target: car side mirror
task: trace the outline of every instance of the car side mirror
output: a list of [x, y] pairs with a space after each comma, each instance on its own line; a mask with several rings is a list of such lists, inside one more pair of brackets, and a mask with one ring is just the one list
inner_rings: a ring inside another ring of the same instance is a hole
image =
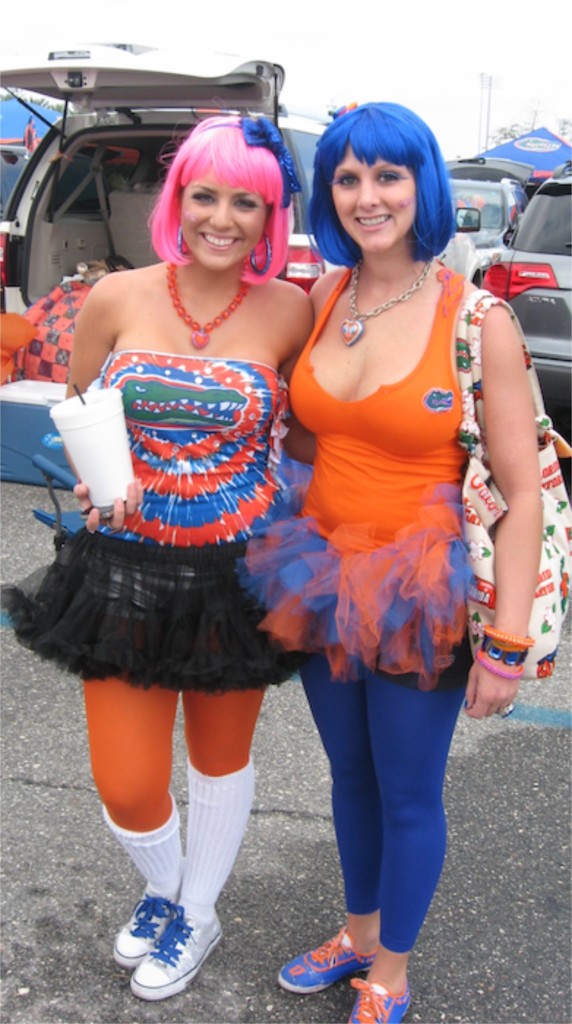
[[479, 209], [472, 207], [456, 208], [455, 218], [457, 231], [462, 232], [475, 232], [480, 230], [481, 224], [481, 215]]

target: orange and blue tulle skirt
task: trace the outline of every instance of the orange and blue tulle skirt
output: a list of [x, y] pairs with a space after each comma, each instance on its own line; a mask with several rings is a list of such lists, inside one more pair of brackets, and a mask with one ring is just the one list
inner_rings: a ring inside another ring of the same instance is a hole
[[363, 674], [363, 666], [372, 672], [384, 671], [396, 677], [413, 673], [421, 690], [436, 687], [443, 672], [454, 662], [454, 652], [466, 641], [467, 625], [466, 599], [473, 575], [462, 533], [462, 508], [459, 488], [442, 484], [424, 497], [417, 521], [399, 531], [392, 542], [380, 547], [375, 524], [367, 523], [338, 526], [327, 539], [319, 533], [315, 518], [301, 515], [275, 522], [262, 537], [249, 541], [244, 559], [239, 562], [240, 582], [267, 611], [258, 628], [269, 632], [286, 650], [325, 654], [334, 678], [349, 680]]

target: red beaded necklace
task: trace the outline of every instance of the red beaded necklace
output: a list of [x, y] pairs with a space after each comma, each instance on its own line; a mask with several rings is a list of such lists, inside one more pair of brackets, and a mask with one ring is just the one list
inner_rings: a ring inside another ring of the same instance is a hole
[[167, 270], [168, 289], [174, 309], [181, 318], [191, 329], [191, 342], [195, 348], [202, 349], [208, 344], [212, 330], [219, 326], [233, 314], [246, 296], [249, 285], [242, 281], [239, 291], [224, 311], [212, 320], [202, 325], [192, 318], [183, 305], [177, 288], [176, 275], [176, 268], [174, 264], [168, 263]]

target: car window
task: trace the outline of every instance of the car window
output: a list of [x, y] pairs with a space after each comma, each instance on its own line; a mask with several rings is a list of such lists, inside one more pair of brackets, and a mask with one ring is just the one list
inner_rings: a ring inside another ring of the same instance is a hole
[[543, 254], [571, 255], [571, 245], [572, 235], [570, 209], [571, 185], [559, 185], [555, 193], [541, 193], [534, 196], [529, 202], [512, 247], [527, 252]]
[[481, 211], [481, 227], [485, 230], [501, 230], [505, 222], [504, 200], [501, 188], [482, 188], [473, 180], [470, 184], [452, 182], [454, 202], [456, 209], [472, 208]]
[[305, 202], [301, 202], [295, 195], [294, 202], [295, 223], [294, 228], [295, 232], [303, 233], [309, 230], [308, 224], [304, 222], [304, 210], [307, 206], [312, 189], [315, 151], [319, 138], [318, 134], [306, 132], [300, 130], [290, 129], [283, 132], [289, 149], [294, 158], [304, 194]]
[[0, 152], [0, 216], [3, 217], [6, 208], [11, 194], [25, 165], [25, 157], [21, 154], [15, 152], [8, 149], [2, 149]]
[[511, 193], [508, 198], [508, 221], [511, 226], [516, 222], [519, 212], [519, 208], [516, 195], [513, 193]]
[[511, 188], [506, 191], [508, 206], [508, 225], [515, 225], [519, 217], [523, 212], [528, 202], [528, 198], [524, 190], [518, 187]]
[[516, 193], [516, 201], [519, 212], [523, 212], [525, 208], [528, 203], [528, 198], [525, 191], [523, 189], [517, 188]]
[[315, 151], [319, 137], [317, 134], [310, 133], [298, 130], [287, 132], [294, 137], [295, 156], [297, 156], [298, 170], [303, 179], [302, 184], [309, 196], [312, 190]]
[[503, 204], [502, 191], [499, 189], [481, 189], [473, 182], [468, 186], [460, 187], [454, 183], [453, 190], [457, 208], [470, 207], [481, 209], [486, 205], [495, 205], [500, 210]]

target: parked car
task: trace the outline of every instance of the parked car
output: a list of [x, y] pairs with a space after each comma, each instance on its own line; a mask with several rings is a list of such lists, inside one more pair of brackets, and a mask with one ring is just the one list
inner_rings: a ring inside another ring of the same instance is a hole
[[27, 158], [27, 149], [22, 145], [0, 143], [0, 220], [3, 219], [8, 200], [23, 169]]
[[501, 257], [513, 234], [519, 219], [527, 204], [531, 194], [528, 183], [534, 171], [534, 165], [506, 159], [477, 157], [469, 159], [463, 159], [447, 162], [456, 209], [479, 209], [481, 213], [481, 229], [472, 237], [480, 257], [483, 275], [493, 262]]
[[494, 261], [502, 257], [528, 201], [524, 187], [515, 180], [506, 178], [495, 182], [466, 179], [450, 179], [456, 210], [475, 208], [481, 212], [481, 229], [473, 235], [473, 240], [479, 255], [483, 274]]
[[572, 284], [572, 165], [569, 161], [559, 169], [558, 175], [542, 183], [530, 201], [518, 226], [509, 248], [501, 261], [493, 265], [485, 274], [484, 287], [510, 303], [519, 319], [538, 372], [547, 410], [558, 430], [569, 439], [571, 435], [571, 384], [572, 328], [571, 294]]

